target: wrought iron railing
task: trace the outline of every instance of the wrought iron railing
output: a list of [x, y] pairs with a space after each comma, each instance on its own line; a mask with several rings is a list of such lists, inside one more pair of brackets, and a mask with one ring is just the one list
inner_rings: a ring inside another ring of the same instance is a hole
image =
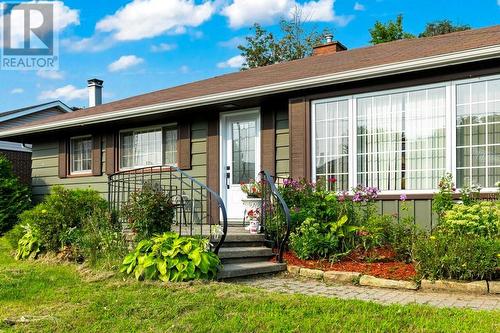
[[261, 215], [261, 221], [266, 238], [267, 239], [273, 242], [273, 246], [276, 250], [276, 258], [278, 262], [283, 262], [283, 254], [290, 234], [291, 220], [289, 208], [277, 188], [275, 184], [278, 180], [270, 176], [267, 171], [261, 171], [259, 174], [262, 188]]
[[[108, 183], [108, 197], [111, 210], [117, 218], [121, 219], [120, 212], [124, 204], [128, 202], [131, 194], [141, 190], [146, 186], [151, 186], [156, 190], [166, 193], [171, 200], [175, 212], [172, 230], [184, 236], [199, 236], [210, 237], [212, 251], [217, 254], [225, 239], [228, 228], [226, 209], [221, 197], [211, 189], [185, 172], [174, 166], [152, 166], [136, 169], [121, 171], [110, 176]], [[127, 221], [122, 221], [123, 225], [127, 225]]]

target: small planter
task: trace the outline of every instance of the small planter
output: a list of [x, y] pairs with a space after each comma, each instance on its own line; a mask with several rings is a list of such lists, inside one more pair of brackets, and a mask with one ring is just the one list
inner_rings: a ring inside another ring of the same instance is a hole
[[256, 220], [251, 220], [249, 226], [249, 230], [250, 234], [255, 234], [259, 233], [260, 229], [260, 225], [258, 221]]
[[261, 207], [262, 198], [252, 197], [248, 197], [246, 198], [241, 200], [247, 211], [254, 210], [255, 210]]

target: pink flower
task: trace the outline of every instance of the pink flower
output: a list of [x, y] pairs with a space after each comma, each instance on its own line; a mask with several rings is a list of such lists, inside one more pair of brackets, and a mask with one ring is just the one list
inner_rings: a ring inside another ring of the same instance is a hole
[[407, 200], [407, 198], [406, 194], [401, 194], [400, 199], [400, 201], [404, 201], [403, 202]]
[[336, 177], [330, 177], [328, 180], [328, 182], [332, 183], [336, 183], [337, 181]]

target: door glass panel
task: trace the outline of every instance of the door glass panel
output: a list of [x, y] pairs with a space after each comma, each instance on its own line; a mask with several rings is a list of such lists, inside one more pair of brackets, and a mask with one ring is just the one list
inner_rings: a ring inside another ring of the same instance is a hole
[[233, 122], [231, 126], [232, 142], [232, 184], [236, 184], [247, 183], [255, 177], [255, 155], [256, 123], [254, 119], [249, 121], [241, 121]]

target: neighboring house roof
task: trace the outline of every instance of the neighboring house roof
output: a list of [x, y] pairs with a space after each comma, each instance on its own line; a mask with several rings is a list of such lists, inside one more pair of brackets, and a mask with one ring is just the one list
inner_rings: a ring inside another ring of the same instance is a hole
[[500, 58], [500, 25], [491, 27], [452, 33], [433, 37], [402, 40], [323, 55], [313, 56], [302, 59], [229, 74], [129, 98], [53, 117], [25, 126], [0, 133], [0, 137], [19, 135], [132, 117], [218, 103], [223, 103], [240, 99], [337, 83], [359, 80], [388, 75], [489, 59]]
[[[0, 113], [0, 131], [6, 130], [17, 127], [25, 126], [31, 122], [43, 121], [44, 119], [53, 117], [56, 114], [73, 112], [73, 110], [65, 104], [60, 101], [53, 101], [47, 103], [21, 108]], [[20, 143], [0, 141], [0, 150], [5, 150], [27, 152], [31, 152], [31, 148]]]
[[74, 111], [60, 100], [50, 102], [27, 107], [21, 108], [0, 113], [0, 123], [28, 115], [38, 112], [44, 111], [51, 108], [59, 108], [65, 113]]

